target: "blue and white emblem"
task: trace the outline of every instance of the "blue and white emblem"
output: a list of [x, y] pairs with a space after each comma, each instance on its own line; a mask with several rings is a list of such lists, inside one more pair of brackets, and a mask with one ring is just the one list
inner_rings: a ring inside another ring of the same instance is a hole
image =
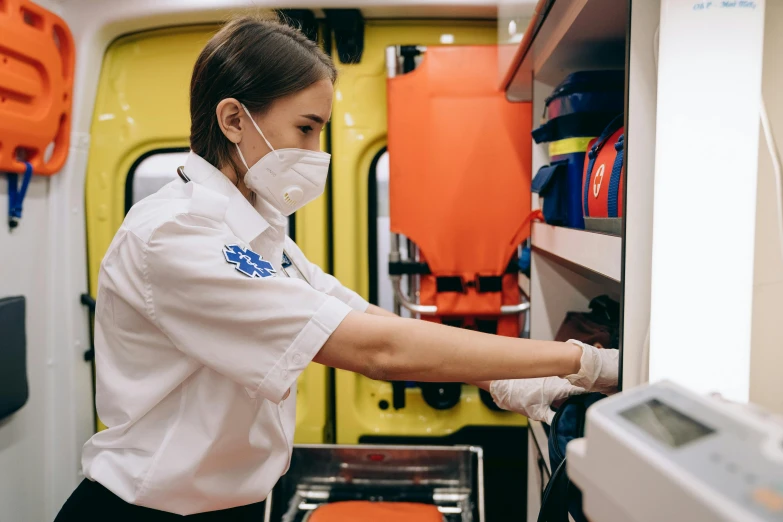
[[270, 277], [276, 275], [273, 265], [269, 262], [265, 260], [257, 253], [249, 249], [242, 248], [237, 245], [226, 245], [224, 248], [224, 254], [227, 262], [235, 265], [236, 270], [251, 278], [261, 278]]

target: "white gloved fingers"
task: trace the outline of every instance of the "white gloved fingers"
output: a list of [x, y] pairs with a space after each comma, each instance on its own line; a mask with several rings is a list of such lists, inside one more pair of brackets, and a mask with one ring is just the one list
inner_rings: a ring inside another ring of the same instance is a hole
[[543, 397], [543, 377], [533, 379], [509, 380], [493, 381], [490, 386], [490, 391], [494, 401], [502, 409], [515, 412], [524, 415], [533, 420], [545, 420], [548, 407]]
[[536, 409], [542, 401], [541, 394], [541, 390], [543, 383], [543, 378], [536, 378], [534, 379], [510, 380], [496, 380], [491, 382], [490, 387], [490, 393], [496, 405], [502, 409], [522, 414], [532, 418], [538, 415]]
[[586, 393], [585, 389], [573, 385], [565, 379], [558, 377], [548, 377], [544, 379], [544, 393], [549, 403], [566, 399], [572, 396]]
[[557, 377], [493, 381], [490, 386], [490, 392], [495, 402], [500, 408], [522, 414], [533, 420], [547, 422], [551, 422], [554, 413], [549, 406], [555, 401], [561, 400], [577, 394], [585, 393], [584, 389], [571, 385], [567, 380]]
[[615, 349], [599, 349], [576, 340], [567, 341], [582, 348], [581, 365], [579, 373], [566, 376], [567, 380], [573, 385], [584, 389], [590, 392], [597, 392], [608, 394], [615, 392], [618, 386], [619, 372], [619, 351]]

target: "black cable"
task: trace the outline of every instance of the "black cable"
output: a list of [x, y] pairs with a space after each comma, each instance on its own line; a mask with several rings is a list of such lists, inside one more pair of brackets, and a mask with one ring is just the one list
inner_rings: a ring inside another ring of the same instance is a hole
[[566, 460], [564, 459], [552, 475], [543, 493], [541, 506], [537, 520], [537, 522], [559, 522], [550, 518], [551, 503], [557, 498], [555, 493], [553, 492], [563, 480], [568, 480], [565, 472], [566, 470]]

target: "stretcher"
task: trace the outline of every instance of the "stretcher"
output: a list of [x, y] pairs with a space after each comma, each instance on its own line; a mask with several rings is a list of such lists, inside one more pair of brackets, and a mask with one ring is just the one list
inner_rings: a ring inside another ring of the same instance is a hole
[[265, 522], [354, 522], [363, 521], [384, 522], [484, 522], [483, 451], [475, 447], [454, 447], [384, 446], [370, 445], [354, 446], [300, 445], [294, 447], [290, 468], [267, 498], [265, 509]]
[[[390, 235], [388, 272], [395, 296], [394, 310], [420, 319], [510, 337], [519, 337], [529, 304], [521, 296], [518, 277], [518, 251], [529, 233], [531, 153], [529, 135], [532, 123], [531, 105], [510, 103], [497, 87], [497, 48], [493, 46], [393, 46], [386, 49], [388, 115], [388, 178]], [[391, 404], [378, 404], [388, 417], [408, 421], [424, 428], [417, 434], [367, 433], [358, 440], [378, 444], [466, 444], [484, 447], [487, 519], [492, 520], [523, 520], [526, 503], [516, 493], [525, 489], [526, 449], [525, 417], [499, 410], [489, 393], [461, 383], [392, 382]], [[454, 428], [436, 440], [431, 437], [447, 419]]]
[[[366, 38], [375, 45], [363, 54], [362, 61], [344, 71], [365, 85], [377, 85], [379, 72], [386, 77], [386, 89], [378, 101], [386, 104], [386, 117], [362, 119], [362, 140], [373, 143], [360, 170], [378, 184], [368, 186], [369, 199], [377, 201], [376, 209], [368, 205], [368, 223], [376, 232], [376, 241], [367, 243], [373, 255], [369, 265], [376, 267], [376, 288], [383, 288], [383, 298], [394, 294], [387, 270], [393, 231], [397, 237], [402, 268], [425, 267], [429, 274], [398, 273], [403, 293], [409, 281], [418, 286], [408, 300], [415, 305], [438, 307], [438, 315], [427, 318], [517, 336], [524, 314], [500, 315], [502, 305], [527, 307], [520, 299], [517, 274], [505, 270], [515, 259], [518, 244], [530, 233], [523, 223], [530, 211], [531, 104], [509, 103], [497, 85], [497, 46], [483, 44], [496, 41], [494, 33], [475, 40], [450, 27], [460, 45], [438, 46], [443, 29], [431, 33], [387, 34], [380, 39]], [[526, 497], [518, 492], [526, 490], [527, 420], [522, 416], [497, 409], [489, 396], [474, 386], [457, 383], [380, 382], [338, 370], [336, 392], [337, 440], [339, 444], [470, 446], [483, 447], [486, 520], [524, 520]], [[431, 271], [442, 277], [455, 276], [468, 287], [468, 300], [479, 295], [472, 287], [478, 273], [483, 291], [500, 283], [501, 291], [481, 292], [477, 299], [485, 309], [447, 314], [451, 299], [466, 305], [463, 293], [454, 292], [425, 295], [426, 286], [436, 284]], [[434, 233], [425, 236], [407, 220], [433, 226]], [[408, 239], [414, 248], [415, 263], [408, 263]], [[345, 113], [358, 119], [355, 99]], [[383, 139], [388, 121], [388, 149], [382, 152]], [[369, 298], [380, 306], [380, 291], [374, 296], [370, 285]], [[427, 175], [437, 167], [441, 175], [439, 180]], [[475, 218], [469, 219], [478, 201], [481, 208]], [[508, 130], [498, 141], [498, 125]], [[443, 158], [455, 160], [450, 165], [438, 165]], [[447, 251], [440, 250], [439, 240], [450, 246]], [[495, 227], [499, 232], [481, 233], [488, 227]], [[356, 135], [353, 128], [342, 130], [350, 136]], [[373, 114], [371, 103], [361, 107]], [[387, 310], [393, 310], [393, 300], [389, 298]], [[420, 47], [397, 44], [422, 43]], [[465, 194], [476, 196], [463, 201]], [[475, 186], [487, 180], [488, 186]]]
[[[506, 336], [519, 337], [521, 322], [520, 315], [529, 308], [518, 287], [518, 250], [527, 233], [523, 224], [529, 213], [530, 178], [521, 146], [530, 123], [529, 108], [509, 103], [495, 87], [491, 74], [484, 75], [475, 67], [465, 68], [465, 64], [491, 64], [498, 50], [489, 46], [457, 47], [396, 46], [387, 49], [389, 113], [389, 207], [391, 226], [389, 272], [395, 295], [395, 312], [407, 311], [424, 320]], [[452, 408], [460, 402], [461, 384], [420, 384], [426, 404], [440, 410]], [[406, 383], [394, 383], [394, 409], [404, 408]], [[488, 393], [481, 393], [481, 399], [490, 409], [496, 409]], [[491, 131], [498, 128], [508, 129], [508, 137]], [[403, 277], [407, 278], [407, 288], [403, 288]]]

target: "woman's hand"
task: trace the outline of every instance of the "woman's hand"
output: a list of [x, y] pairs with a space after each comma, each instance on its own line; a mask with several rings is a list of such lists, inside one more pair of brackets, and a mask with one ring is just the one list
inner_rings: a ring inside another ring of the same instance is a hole
[[619, 375], [619, 350], [613, 349], [599, 349], [576, 340], [569, 340], [568, 343], [582, 347], [582, 354], [580, 360], [580, 369], [577, 373], [566, 376], [567, 380], [573, 385], [584, 389], [589, 392], [597, 392], [609, 394], [617, 391]]
[[552, 403], [566, 399], [571, 396], [585, 393], [585, 389], [574, 386], [565, 379], [557, 377], [492, 381], [489, 387], [489, 391], [498, 407], [524, 415], [532, 420], [550, 423], [555, 413], [550, 407]]
[[582, 348], [579, 372], [568, 376], [566, 378], [552, 377], [529, 379], [505, 380], [477, 383], [481, 387], [489, 391], [497, 405], [504, 409], [525, 415], [532, 420], [551, 423], [554, 413], [550, 406], [571, 396], [594, 391], [607, 394], [615, 392], [618, 384], [619, 362], [619, 351], [611, 349], [600, 349], [571, 339], [569, 343]]

